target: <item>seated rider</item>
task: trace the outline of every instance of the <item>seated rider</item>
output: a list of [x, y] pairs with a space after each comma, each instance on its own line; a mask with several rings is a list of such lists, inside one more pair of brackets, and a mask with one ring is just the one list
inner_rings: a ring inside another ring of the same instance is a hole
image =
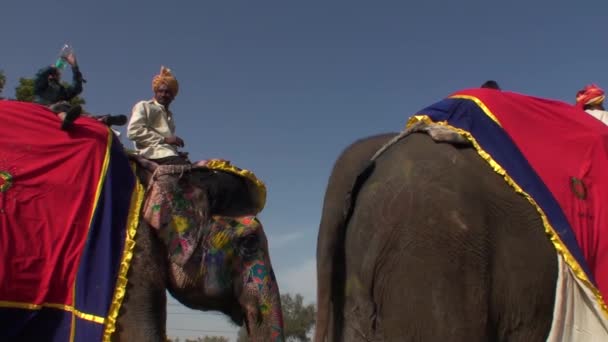
[[603, 104], [605, 97], [604, 90], [594, 84], [590, 84], [592, 85], [588, 85], [583, 89], [578, 92], [576, 98], [576, 106], [580, 108], [597, 119], [608, 125], [608, 112], [604, 109]]
[[497, 82], [493, 80], [489, 80], [485, 82], [481, 85], [481, 88], [493, 89], [497, 90], [501, 90], [501, 89]]
[[40, 70], [37, 74], [34, 81], [34, 102], [50, 107], [62, 120], [61, 128], [65, 130], [70, 127], [75, 119], [81, 114], [82, 110], [81, 106], [73, 106], [68, 102], [82, 92], [82, 86], [83, 78], [73, 54], [66, 56], [66, 60], [72, 67], [73, 79], [73, 83], [67, 87], [63, 86], [60, 82], [60, 70], [54, 66], [49, 66]]
[[154, 94], [153, 99], [137, 102], [133, 108], [127, 131], [127, 137], [134, 142], [136, 152], [141, 156], [160, 164], [190, 164], [186, 153], [178, 152], [178, 147], [184, 147], [184, 141], [175, 134], [174, 114], [168, 109], [180, 89], [177, 81], [169, 69], [162, 66], [160, 74], [153, 77], [152, 86]]
[[[61, 74], [59, 69], [54, 66], [49, 66], [42, 69], [37, 73], [34, 82], [34, 102], [40, 104], [47, 106], [59, 116], [62, 120], [61, 128], [65, 130], [69, 128], [77, 117], [82, 114], [82, 108], [78, 105], [70, 105], [70, 101], [82, 92], [83, 77], [80, 71], [74, 55], [71, 53], [64, 59], [72, 66], [73, 81], [71, 85], [65, 86], [61, 84]], [[114, 125], [124, 125], [127, 120], [125, 115], [105, 115], [101, 116], [91, 116], [109, 126]]]

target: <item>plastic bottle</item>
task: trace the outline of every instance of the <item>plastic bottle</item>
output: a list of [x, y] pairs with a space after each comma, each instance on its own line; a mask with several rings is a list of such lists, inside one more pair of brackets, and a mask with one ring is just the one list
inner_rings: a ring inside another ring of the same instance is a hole
[[66, 67], [69, 63], [67, 61], [67, 56], [74, 52], [73, 51], [72, 47], [68, 44], [64, 44], [59, 53], [59, 55], [56, 61], [55, 66], [60, 69], [62, 69]]

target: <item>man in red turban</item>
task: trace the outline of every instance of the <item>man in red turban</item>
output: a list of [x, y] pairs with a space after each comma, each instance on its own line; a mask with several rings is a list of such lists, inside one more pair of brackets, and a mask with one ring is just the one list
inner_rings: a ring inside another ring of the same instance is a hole
[[603, 89], [594, 84], [590, 84], [592, 85], [588, 85], [583, 89], [578, 92], [576, 98], [576, 104], [577, 106], [604, 123], [608, 125], [608, 112], [604, 108], [603, 103], [605, 98], [605, 94]]

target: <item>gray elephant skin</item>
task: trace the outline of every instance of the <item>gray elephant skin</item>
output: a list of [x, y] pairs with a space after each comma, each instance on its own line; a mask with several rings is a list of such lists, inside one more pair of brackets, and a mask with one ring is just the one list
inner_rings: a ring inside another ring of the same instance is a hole
[[386, 149], [373, 164], [369, 162], [373, 154], [396, 134], [384, 134], [361, 139], [346, 148], [336, 161], [327, 185], [318, 236], [317, 255], [318, 287], [318, 309], [315, 341], [449, 341], [453, 342], [496, 341], [545, 341], [551, 327], [557, 275], [556, 252], [544, 232], [541, 218], [525, 198], [515, 193], [503, 179], [491, 169], [473, 148], [435, 142], [426, 134], [414, 133]]

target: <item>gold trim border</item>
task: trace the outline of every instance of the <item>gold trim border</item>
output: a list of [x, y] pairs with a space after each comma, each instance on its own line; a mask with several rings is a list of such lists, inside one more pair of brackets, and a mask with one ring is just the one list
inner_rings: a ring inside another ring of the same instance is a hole
[[[57, 303], [49, 303], [37, 304], [13, 301], [0, 301], [0, 307], [34, 310], [40, 310], [44, 308], [51, 308], [66, 311], [72, 313], [70, 341], [74, 341], [75, 335], [75, 321], [74, 317], [99, 324], [105, 324], [102, 341], [109, 342], [112, 334], [115, 330], [116, 319], [126, 292], [127, 279], [127, 275], [133, 255], [133, 251], [135, 246], [135, 236], [139, 222], [140, 210], [143, 202], [145, 190], [136, 175], [134, 168], [134, 163], [131, 166], [135, 180], [135, 187], [131, 197], [131, 204], [127, 220], [127, 229], [124, 249], [119, 269], [118, 278], [116, 284], [112, 301], [106, 318], [77, 310], [74, 304], [76, 279], [73, 285], [73, 298], [72, 305], [61, 304]], [[108, 140], [100, 177], [96, 191], [95, 200], [89, 221], [89, 230], [96, 210], [103, 185], [106, 177], [111, 155], [111, 149], [113, 136], [109, 130]]]
[[265, 184], [255, 176], [253, 172], [245, 169], [241, 169], [233, 165], [228, 161], [223, 160], [219, 159], [212, 159], [207, 161], [204, 166], [210, 169], [222, 171], [234, 174], [241, 176], [245, 178], [254, 184], [257, 189], [257, 197], [258, 205], [257, 212], [262, 211], [265, 206], [266, 201], [267, 191]]
[[[470, 132], [464, 130], [450, 125], [445, 121], [435, 122], [427, 115], [422, 114], [413, 116], [407, 121], [406, 128], [418, 122], [439, 124], [447, 127], [453, 130], [471, 142], [478, 154], [489, 164], [493, 171], [502, 176], [506, 183], [513, 188], [515, 192], [525, 197], [528, 201], [536, 210], [540, 216], [546, 233], [558, 253], [562, 255], [565, 261], [579, 279], [591, 290], [595, 297], [597, 303], [600, 307], [606, 318], [608, 318], [608, 309], [599, 290], [590, 281], [578, 262], [570, 252], [550, 223], [546, 215], [542, 209], [532, 197], [526, 192], [513, 180], [502, 166], [493, 159], [491, 155], [481, 148], [477, 141]], [[484, 113], [489, 114], [494, 121], [496, 118], [485, 105], [483, 105]], [[466, 97], [473, 98], [476, 104], [483, 104], [480, 100], [471, 96]]]
[[135, 187], [131, 199], [131, 205], [129, 211], [127, 222], [127, 229], [123, 254], [120, 265], [118, 277], [114, 293], [105, 324], [102, 340], [104, 342], [109, 342], [116, 329], [116, 321], [124, 298], [126, 293], [126, 288], [128, 281], [127, 275], [130, 267], [136, 242], [135, 241], [135, 236], [138, 228], [141, 208], [144, 198], [145, 189], [143, 187], [135, 173], [135, 164], [131, 163], [131, 167], [135, 181]]
[[104, 323], [104, 318], [99, 316], [82, 312], [69, 305], [53, 303], [34, 304], [30, 303], [9, 301], [0, 301], [0, 307], [11, 308], [15, 308], [33, 310], [40, 310], [43, 308], [52, 308], [66, 311], [70, 312], [77, 317], [85, 320], [100, 324]]

